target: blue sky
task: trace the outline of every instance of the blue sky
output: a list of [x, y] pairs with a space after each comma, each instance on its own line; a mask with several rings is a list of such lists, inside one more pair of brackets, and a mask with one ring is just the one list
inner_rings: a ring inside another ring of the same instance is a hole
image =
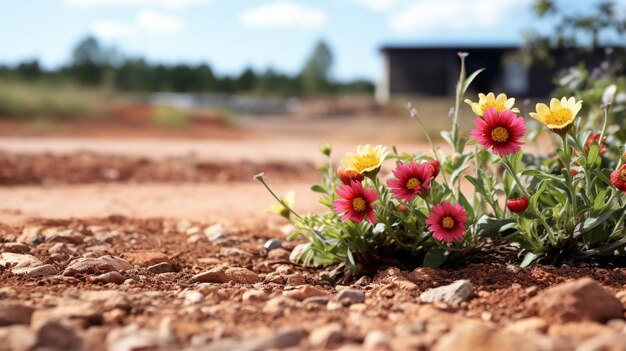
[[[290, 74], [298, 71], [317, 40], [324, 38], [330, 45], [335, 57], [334, 76], [340, 79], [364, 78], [377, 79], [382, 68], [378, 48], [383, 45], [422, 44], [454, 44], [471, 45], [520, 43], [522, 31], [532, 25], [533, 18], [530, 9], [531, 0], [242, 0], [0, 0], [0, 42], [4, 48], [0, 52], [0, 63], [12, 64], [20, 60], [37, 58], [47, 67], [54, 67], [68, 62], [71, 49], [84, 35], [93, 34], [107, 46], [115, 46], [127, 55], [145, 57], [154, 62], [174, 63], [179, 62], [195, 63], [208, 62], [217, 73], [228, 74], [237, 73], [248, 66], [261, 71], [270, 67]], [[582, 10], [595, 0], [566, 1]], [[620, 0], [621, 5], [626, 5], [626, 0]]]

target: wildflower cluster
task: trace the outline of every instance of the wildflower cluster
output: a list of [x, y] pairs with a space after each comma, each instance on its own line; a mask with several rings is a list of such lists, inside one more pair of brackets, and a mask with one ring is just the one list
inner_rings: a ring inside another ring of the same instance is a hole
[[[463, 98], [469, 86], [480, 70], [466, 76], [464, 60], [466, 55], [461, 55], [461, 66], [451, 130], [440, 133], [452, 151], [446, 155], [433, 143], [415, 109], [410, 106], [411, 114], [425, 132], [431, 148], [430, 153], [399, 153], [395, 148], [367, 145], [357, 147], [356, 152], [346, 154], [338, 169], [332, 162], [330, 145], [326, 144], [321, 150], [328, 158], [328, 166], [322, 168], [322, 182], [311, 189], [320, 193], [320, 202], [329, 209], [325, 214], [290, 217], [292, 194], [280, 200], [274, 211], [291, 219], [297, 229], [295, 236], [303, 236], [309, 245], [300, 258], [304, 264], [322, 265], [339, 263], [355, 270], [392, 262], [402, 265], [419, 265], [436, 266], [471, 253], [489, 254], [489, 250], [501, 244], [519, 250], [524, 266], [540, 260], [557, 264], [567, 261], [622, 254], [626, 245], [625, 212], [626, 198], [626, 159], [612, 160], [606, 156], [623, 152], [623, 145], [612, 145], [606, 137], [609, 108], [605, 107], [603, 123], [598, 129], [581, 128], [579, 115], [584, 103], [571, 96], [538, 104], [527, 120], [515, 106], [515, 99], [502, 94], [479, 94], [476, 102]], [[467, 138], [459, 130], [459, 111], [464, 100], [474, 114], [474, 128]], [[527, 121], [539, 121], [540, 130], [552, 132], [536, 140], [537, 154], [530, 153], [532, 147], [526, 144]]]

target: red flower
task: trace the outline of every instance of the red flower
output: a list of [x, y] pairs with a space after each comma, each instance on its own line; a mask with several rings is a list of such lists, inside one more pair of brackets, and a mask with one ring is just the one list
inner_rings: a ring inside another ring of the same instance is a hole
[[588, 136], [588, 137], [585, 143], [585, 149], [586, 153], [589, 153], [589, 150], [593, 142], [597, 142], [600, 146], [599, 150], [599, 154], [601, 155], [605, 154], [608, 150], [609, 149], [605, 146], [606, 138], [605, 136], [600, 144], [600, 137], [601, 133], [593, 133]]
[[336, 213], [343, 214], [342, 221], [352, 220], [354, 222], [362, 222], [366, 215], [369, 222], [373, 224], [377, 223], [374, 213], [375, 206], [371, 204], [379, 198], [374, 189], [364, 189], [361, 182], [353, 181], [348, 185], [343, 184], [336, 190], [336, 194], [341, 198], [333, 202]]
[[466, 211], [458, 204], [453, 205], [449, 202], [446, 201], [441, 204], [434, 206], [431, 212], [426, 219], [426, 224], [428, 224], [428, 229], [432, 232], [435, 239], [448, 243], [462, 240], [464, 236], [466, 228], [465, 225], [467, 220], [466, 215]]
[[509, 210], [514, 213], [520, 213], [526, 210], [529, 204], [529, 199], [525, 196], [521, 196], [523, 197], [516, 198], [512, 198], [507, 200], [506, 205]]
[[432, 166], [428, 163], [416, 164], [414, 160], [410, 164], [404, 163], [400, 163], [393, 172], [396, 178], [387, 181], [387, 185], [392, 193], [399, 199], [410, 203], [416, 195], [421, 195], [423, 190], [427, 190], [430, 189], [429, 183], [433, 178]]
[[438, 160], [433, 160], [426, 163], [426, 164], [430, 166], [432, 170], [433, 175], [433, 179], [437, 177], [439, 173], [441, 168], [440, 163]]
[[624, 192], [626, 192], [626, 165], [622, 165], [618, 170], [614, 170], [610, 175], [610, 179], [613, 185], [620, 190]]
[[349, 185], [351, 181], [355, 181], [359, 182], [363, 181], [364, 177], [363, 175], [358, 172], [354, 170], [347, 170], [343, 167], [340, 167], [337, 172], [338, 177], [341, 181], [344, 184]]
[[495, 108], [491, 108], [485, 111], [483, 118], [476, 118], [475, 122], [476, 127], [471, 133], [472, 137], [479, 143], [484, 146], [484, 150], [492, 149], [492, 152], [500, 156], [505, 156], [518, 151], [523, 143], [521, 139], [524, 135], [526, 130], [526, 126], [523, 118], [518, 116], [509, 110], [504, 110], [498, 113]]

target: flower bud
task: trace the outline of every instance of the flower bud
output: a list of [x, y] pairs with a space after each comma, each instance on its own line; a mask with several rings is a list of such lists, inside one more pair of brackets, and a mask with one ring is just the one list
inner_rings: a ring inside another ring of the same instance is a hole
[[337, 174], [342, 183], [346, 185], [350, 185], [351, 181], [356, 181], [360, 182], [364, 180], [364, 176], [358, 172], [354, 170], [347, 170], [343, 167], [340, 167], [337, 172]]
[[321, 144], [320, 148], [320, 152], [326, 156], [329, 157], [332, 151], [332, 145], [330, 142], [326, 141], [325, 141]]
[[525, 196], [521, 196], [523, 197], [516, 198], [512, 198], [508, 200], [507, 199], [506, 205], [509, 210], [514, 213], [520, 213], [526, 210], [529, 204], [529, 199]]
[[431, 167], [433, 175], [433, 179], [437, 177], [440, 172], [441, 166], [439, 161], [437, 160], [433, 160], [426, 163]]

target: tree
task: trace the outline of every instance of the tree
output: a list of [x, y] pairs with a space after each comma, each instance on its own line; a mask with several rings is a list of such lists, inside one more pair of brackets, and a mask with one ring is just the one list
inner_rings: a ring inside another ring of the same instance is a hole
[[525, 34], [523, 49], [523, 59], [529, 65], [533, 60], [552, 61], [550, 50], [556, 48], [585, 48], [591, 51], [599, 47], [602, 37], [607, 38], [613, 36], [621, 40], [626, 32], [626, 21], [617, 13], [615, 0], [604, 0], [590, 6], [590, 10], [583, 13], [569, 12], [569, 1], [560, 2], [555, 0], [535, 0], [534, 11], [538, 20], [547, 19], [553, 24], [547, 34], [542, 34], [531, 28]]
[[85, 84], [94, 85], [103, 83], [106, 71], [111, 71], [111, 67], [118, 61], [118, 56], [116, 50], [103, 48], [95, 38], [91, 37], [86, 37], [77, 44], [72, 53], [72, 63], [70, 70], [79, 82]]
[[238, 91], [249, 92], [253, 89], [256, 82], [256, 75], [254, 71], [250, 68], [248, 66], [237, 79], [237, 89]]
[[331, 83], [331, 73], [333, 61], [333, 55], [328, 45], [322, 40], [317, 43], [312, 53], [308, 59], [300, 75], [303, 92], [308, 95], [312, 95], [330, 92], [332, 84]]

